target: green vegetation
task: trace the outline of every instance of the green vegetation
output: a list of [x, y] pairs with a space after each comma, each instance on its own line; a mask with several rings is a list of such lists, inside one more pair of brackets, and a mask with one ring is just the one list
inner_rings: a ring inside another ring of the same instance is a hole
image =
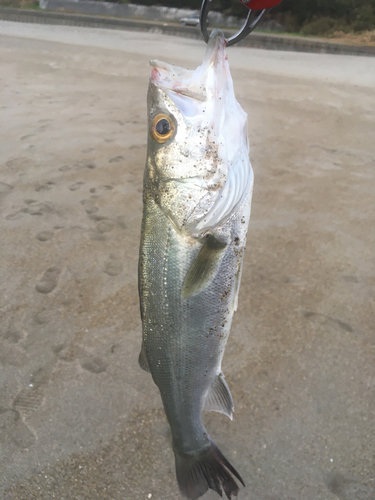
[[331, 34], [337, 31], [341, 31], [348, 32], [353, 31], [357, 32], [375, 29], [375, 0], [301, 0], [298, 2], [292, 2], [292, 0], [284, 0], [277, 10], [274, 10], [274, 15], [284, 17], [287, 28], [295, 31], [299, 30], [302, 34], [309, 35], [314, 35]]

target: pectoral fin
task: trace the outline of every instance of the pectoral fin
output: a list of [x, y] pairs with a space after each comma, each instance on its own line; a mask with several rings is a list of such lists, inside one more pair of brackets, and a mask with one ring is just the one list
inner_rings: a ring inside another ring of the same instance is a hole
[[150, 370], [146, 356], [144, 345], [143, 341], [142, 343], [141, 352], [140, 352], [138, 360], [139, 364], [140, 367], [144, 370], [150, 373]]
[[234, 406], [233, 399], [229, 388], [225, 380], [223, 373], [220, 373], [216, 378], [209, 391], [206, 398], [205, 405], [205, 410], [211, 411], [215, 411], [223, 413], [229, 417], [232, 421], [233, 416]]
[[224, 242], [217, 239], [210, 234], [207, 238], [198, 255], [192, 264], [185, 278], [182, 290], [182, 296], [183, 300], [198, 293], [208, 285], [216, 275], [227, 244]]

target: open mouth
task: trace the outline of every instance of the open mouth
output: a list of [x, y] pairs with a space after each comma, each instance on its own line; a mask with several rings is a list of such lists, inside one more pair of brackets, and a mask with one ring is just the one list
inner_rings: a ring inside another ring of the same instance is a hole
[[202, 64], [195, 70], [190, 70], [157, 60], [149, 61], [152, 67], [151, 74], [151, 82], [157, 86], [168, 92], [172, 92], [182, 96], [204, 102], [211, 95], [217, 92], [228, 77], [225, 50], [226, 42], [223, 33], [219, 30], [214, 30], [207, 45], [206, 52]]

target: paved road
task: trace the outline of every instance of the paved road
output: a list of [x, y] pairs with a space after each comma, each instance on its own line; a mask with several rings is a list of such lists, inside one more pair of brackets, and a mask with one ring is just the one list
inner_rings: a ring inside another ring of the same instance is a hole
[[[1, 235], [0, 364], [0, 498], [7, 500], [110, 500], [179, 500], [169, 433], [155, 385], [136, 363], [141, 340], [136, 280], [137, 255], [141, 216], [141, 188], [146, 149], [145, 97], [148, 83], [148, 59], [157, 58], [196, 68], [205, 50], [201, 42], [150, 34], [0, 22]], [[237, 406], [233, 423], [220, 414], [207, 414], [205, 418], [211, 434], [248, 484], [240, 493], [240, 500], [370, 500], [375, 498], [374, 413], [375, 409], [374, 256], [375, 69], [368, 58], [274, 52], [235, 48], [228, 50], [239, 101], [249, 114], [249, 131], [255, 176], [253, 211], [239, 303], [225, 357], [224, 370]], [[205, 500], [218, 498], [210, 492]]]

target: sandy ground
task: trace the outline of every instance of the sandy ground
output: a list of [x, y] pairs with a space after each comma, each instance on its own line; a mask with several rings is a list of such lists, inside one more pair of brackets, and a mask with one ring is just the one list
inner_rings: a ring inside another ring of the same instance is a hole
[[[141, 331], [137, 291], [137, 257], [140, 228], [142, 176], [146, 152], [146, 98], [150, 57], [193, 67], [200, 63], [204, 49], [203, 43], [153, 34], [0, 22], [1, 235], [0, 364], [0, 498], [7, 500], [111, 500], [179, 500], [169, 433], [156, 387], [137, 364]], [[251, 154], [255, 175], [253, 209], [239, 305], [225, 357], [224, 371], [237, 405], [233, 423], [221, 414], [205, 414], [208, 431], [248, 484], [238, 497], [242, 500], [375, 500], [375, 369], [374, 296], [375, 95], [375, 69], [369, 58], [274, 52], [234, 48], [228, 50], [238, 99], [248, 113]], [[211, 491], [204, 500], [219, 498]]]

